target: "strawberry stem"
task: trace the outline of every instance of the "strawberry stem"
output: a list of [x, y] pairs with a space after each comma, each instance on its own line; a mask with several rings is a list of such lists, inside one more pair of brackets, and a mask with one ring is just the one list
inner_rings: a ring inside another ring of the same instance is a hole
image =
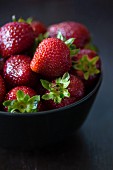
[[70, 55], [71, 57], [76, 55], [80, 50], [81, 49], [77, 49], [75, 44], [73, 44], [75, 39], [76, 38], [69, 38], [67, 41], [66, 38], [62, 35], [63, 34], [59, 31], [57, 35], [57, 38], [63, 41], [67, 46], [70, 50]]
[[70, 77], [69, 73], [65, 73], [61, 79], [61, 77], [57, 78], [54, 82], [50, 82], [46, 80], [42, 80], [42, 79], [40, 80], [43, 87], [48, 90], [48, 92], [42, 96], [42, 99], [46, 100], [50, 100], [51, 99], [56, 103], [61, 103], [62, 99], [65, 97], [70, 97], [70, 93], [68, 91], [68, 89], [67, 89], [70, 83]]
[[83, 55], [85, 56], [81, 56], [83, 57], [77, 61], [72, 61], [73, 65], [73, 68], [76, 70], [82, 71], [84, 74], [84, 79], [87, 80], [89, 79], [89, 76], [94, 75], [100, 73], [100, 71], [101, 70], [97, 69], [96, 64], [99, 59], [99, 56], [95, 56], [94, 58], [90, 59], [89, 60], [88, 55]]

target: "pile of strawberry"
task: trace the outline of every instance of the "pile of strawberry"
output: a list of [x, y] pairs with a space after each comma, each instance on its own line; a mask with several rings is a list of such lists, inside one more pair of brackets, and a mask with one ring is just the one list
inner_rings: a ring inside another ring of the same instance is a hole
[[94, 49], [96, 49], [91, 43], [91, 38], [90, 33], [86, 26], [80, 23], [76, 22], [63, 22], [46, 27], [42, 22], [38, 21], [33, 21], [30, 17], [26, 21], [21, 18], [17, 21], [13, 15], [13, 21], [5, 24], [0, 29], [0, 110], [11, 112], [11, 113], [16, 112], [24, 113], [42, 111], [63, 107], [79, 100], [89, 93], [93, 89], [97, 82], [101, 72], [101, 61], [97, 51]]

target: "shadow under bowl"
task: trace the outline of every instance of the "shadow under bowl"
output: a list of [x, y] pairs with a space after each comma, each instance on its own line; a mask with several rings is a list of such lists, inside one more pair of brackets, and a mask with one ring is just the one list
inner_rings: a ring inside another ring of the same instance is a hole
[[102, 81], [102, 75], [100, 75], [99, 79], [96, 85], [93, 89], [92, 91], [79, 101], [70, 105], [57, 109], [46, 111], [39, 112], [35, 113], [22, 113], [24, 114], [16, 113], [12, 113], [0, 111], [0, 146], [3, 147], [13, 149], [25, 149], [30, 150], [47, 146], [48, 144], [50, 145], [61, 141], [67, 138], [71, 135], [73, 135], [78, 128], [82, 125], [86, 118], [89, 112], [97, 94]]

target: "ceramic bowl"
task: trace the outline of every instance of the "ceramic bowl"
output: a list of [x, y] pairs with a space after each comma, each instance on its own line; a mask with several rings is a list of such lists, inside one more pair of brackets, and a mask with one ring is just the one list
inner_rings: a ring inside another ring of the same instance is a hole
[[81, 126], [86, 119], [88, 115], [97, 94], [102, 81], [102, 75], [100, 75], [99, 79], [96, 85], [90, 93], [89, 93], [83, 98], [79, 101], [70, 105], [61, 108], [48, 111], [44, 111], [35, 113], [27, 113], [19, 114], [21, 113], [16, 113], [10, 114], [12, 113], [0, 111], [0, 146], [3, 147], [7, 148], [32, 149], [40, 148], [46, 146], [59, 142], [68, 138], [72, 135], [75, 134], [76, 130], [81, 127]]

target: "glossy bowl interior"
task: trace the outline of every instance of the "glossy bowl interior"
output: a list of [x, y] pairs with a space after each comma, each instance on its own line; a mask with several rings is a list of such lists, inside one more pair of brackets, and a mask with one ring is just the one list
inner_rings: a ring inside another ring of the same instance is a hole
[[0, 146], [7, 148], [26, 149], [30, 150], [33, 149], [39, 148], [62, 141], [63, 140], [74, 134], [77, 129], [82, 125], [86, 118], [89, 112], [97, 94], [97, 93], [102, 81], [102, 75], [100, 75], [99, 79], [96, 85], [92, 91], [86, 96], [79, 101], [77, 102], [62, 108], [53, 110], [34, 113], [27, 113], [22, 114], [16, 113], [11, 114], [11, 113], [0, 111]]

